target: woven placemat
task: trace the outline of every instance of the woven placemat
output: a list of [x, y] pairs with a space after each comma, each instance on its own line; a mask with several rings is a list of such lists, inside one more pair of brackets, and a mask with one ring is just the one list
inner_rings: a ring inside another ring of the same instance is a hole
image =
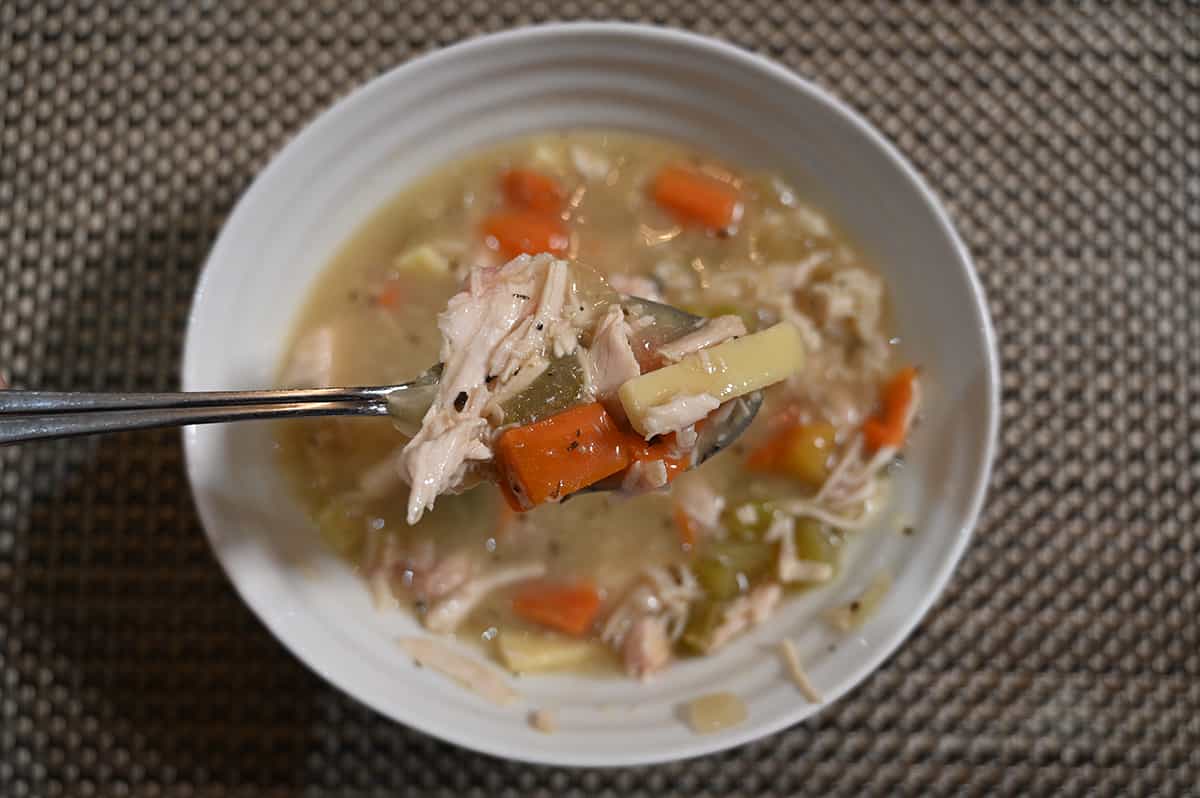
[[176, 431], [0, 449], [0, 796], [481, 795], [948, 795], [952, 794], [1195, 795], [1200, 777], [1200, 11], [1195, 4], [1036, 6], [1024, 3], [920, 5], [701, 0], [510, 2], [413, 0], [387, 8], [374, 2], [207, 3], [0, 3], [0, 370], [19, 388], [173, 389], [190, 293], [206, 252], [239, 193], [286, 139], [338, 96], [413, 54], [475, 34], [553, 17], [621, 18], [693, 28], [772, 56], [844, 97], [892, 138], [942, 195], [979, 264], [997, 326], [1004, 368], [1002, 448], [982, 524], [946, 594], [901, 651], [851, 695], [810, 722], [738, 750], [681, 764], [636, 770], [572, 771], [516, 765], [460, 750], [390, 723], [323, 684], [283, 650], [239, 601], [208, 550], [188, 496]]

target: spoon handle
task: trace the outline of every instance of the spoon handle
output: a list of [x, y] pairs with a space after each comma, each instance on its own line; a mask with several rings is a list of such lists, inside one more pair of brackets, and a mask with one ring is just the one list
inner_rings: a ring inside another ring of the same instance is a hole
[[[95, 410], [76, 412], [37, 412], [22, 415], [10, 414], [7, 408], [0, 412], [0, 445], [41, 439], [60, 438], [110, 432], [235, 421], [335, 415], [388, 415], [388, 405], [383, 399], [375, 401], [287, 401], [271, 403], [263, 401], [240, 404], [228, 403], [190, 406]], [[0, 392], [0, 407], [4, 404], [6, 392]]]
[[408, 383], [384, 386], [228, 391], [143, 393], [102, 393], [0, 390], [0, 445], [32, 440], [161, 427], [308, 416], [392, 416], [394, 423], [411, 436], [432, 400], [442, 371], [439, 363]]
[[276, 405], [289, 403], [338, 402], [383, 403], [390, 392], [405, 390], [406, 386], [234, 391], [140, 393], [106, 393], [8, 390], [0, 393], [0, 416], [35, 413], [58, 413], [118, 410], [240, 407], [252, 405]]

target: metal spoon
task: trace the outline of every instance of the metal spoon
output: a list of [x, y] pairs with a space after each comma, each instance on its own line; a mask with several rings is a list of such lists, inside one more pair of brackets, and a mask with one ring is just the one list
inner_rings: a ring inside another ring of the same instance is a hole
[[[439, 363], [411, 382], [396, 385], [375, 387], [160, 393], [97, 393], [0, 390], [0, 444], [131, 430], [237, 421], [320, 416], [391, 416], [401, 430], [413, 434], [434, 398], [442, 370]], [[731, 443], [748, 427], [763, 402], [760, 392], [733, 401], [721, 422], [707, 425], [697, 442], [700, 463]], [[705, 319], [671, 306], [635, 297], [622, 297], [622, 303], [628, 312], [655, 316], [656, 325], [674, 339], [697, 328]]]

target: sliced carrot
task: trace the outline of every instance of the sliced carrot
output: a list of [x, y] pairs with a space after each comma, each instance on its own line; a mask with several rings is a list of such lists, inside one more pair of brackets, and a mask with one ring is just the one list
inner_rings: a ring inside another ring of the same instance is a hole
[[502, 189], [508, 202], [517, 207], [523, 207], [547, 214], [557, 214], [562, 210], [566, 197], [566, 193], [555, 179], [535, 170], [523, 168], [513, 168], [503, 174], [501, 180]]
[[867, 447], [873, 451], [895, 444], [891, 443], [895, 438], [895, 432], [887, 424], [878, 418], [872, 417], [863, 422], [862, 431]]
[[557, 254], [565, 253], [569, 243], [567, 231], [561, 220], [551, 215], [527, 209], [497, 211], [484, 220], [483, 231], [487, 246], [508, 258], [523, 254], [536, 254], [546, 252]]
[[864, 439], [870, 449], [875, 450], [887, 447], [898, 447], [902, 445], [907, 434], [907, 418], [914, 400], [917, 372], [914, 367], [909, 366], [901, 369], [886, 383], [881, 392], [881, 408], [877, 413], [865, 421], [862, 428]]
[[581, 636], [586, 633], [596, 617], [601, 603], [601, 597], [596, 587], [590, 581], [566, 585], [537, 582], [530, 584], [519, 590], [513, 601], [513, 610], [520, 617], [531, 622], [575, 636]]
[[714, 230], [728, 228], [735, 220], [741, 203], [737, 190], [730, 184], [700, 172], [678, 165], [670, 165], [663, 168], [654, 178], [651, 189], [652, 196], [657, 203], [683, 221], [697, 223]]
[[532, 424], [508, 429], [501, 434], [496, 445], [496, 460], [501, 472], [501, 483], [506, 483], [519, 509], [526, 509], [548, 501], [555, 501], [618, 472], [631, 464], [627, 433], [619, 429], [602, 404], [597, 402], [572, 408]]
[[699, 538], [697, 521], [681, 506], [676, 503], [673, 508], [673, 518], [681, 543], [686, 547], [690, 549], [694, 548]]

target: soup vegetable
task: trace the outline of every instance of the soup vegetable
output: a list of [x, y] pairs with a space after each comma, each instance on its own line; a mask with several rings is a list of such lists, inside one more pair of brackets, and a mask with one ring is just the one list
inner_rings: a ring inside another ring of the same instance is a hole
[[[708, 655], [768, 617], [789, 592], [818, 588], [836, 578], [843, 542], [869, 525], [886, 500], [887, 471], [903, 446], [918, 410], [918, 372], [896, 362], [882, 282], [844, 235], [780, 176], [740, 171], [668, 141], [618, 133], [570, 132], [514, 141], [441, 168], [383, 208], [329, 264], [300, 318], [279, 381], [292, 386], [391, 384], [415, 378], [433, 364], [470, 349], [480, 332], [456, 328], [452, 314], [489, 280], [518, 279], [543, 292], [552, 269], [567, 268], [565, 294], [584, 310], [560, 342], [537, 332], [544, 359], [527, 382], [498, 363], [475, 364], [470, 391], [439, 387], [438, 406], [452, 421], [461, 410], [481, 424], [453, 450], [455, 424], [399, 426], [385, 419], [306, 419], [280, 424], [276, 438], [281, 462], [330, 547], [358, 566], [378, 606], [409, 608], [429, 630], [473, 640], [514, 672], [617, 667], [642, 678], [680, 658]], [[753, 357], [779, 357], [785, 335], [803, 354], [803, 368], [769, 388], [756, 421], [734, 446], [688, 472], [696, 421], [715, 411], [712, 404], [654, 416], [667, 397], [685, 398], [705, 392], [623, 388], [641, 381], [672, 381], [670, 367], [733, 343], [774, 340]], [[637, 496], [596, 493], [560, 500], [598, 474], [570, 477], [563, 462], [535, 459], [516, 469], [499, 441], [507, 433], [545, 448], [536, 425], [582, 412], [611, 416], [622, 451], [613, 471]], [[674, 305], [711, 320], [698, 333], [653, 340], [616, 292]], [[847, 628], [886, 593], [886, 580], [876, 580], [870, 597], [827, 620]], [[515, 289], [511, 308], [525, 307], [537, 294]]]

